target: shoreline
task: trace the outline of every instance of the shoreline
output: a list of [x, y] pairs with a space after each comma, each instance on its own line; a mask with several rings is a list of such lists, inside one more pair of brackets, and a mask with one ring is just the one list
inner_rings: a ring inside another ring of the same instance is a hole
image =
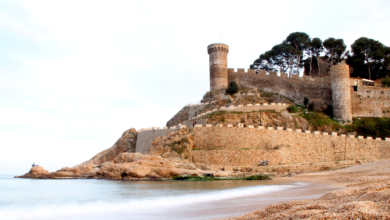
[[[357, 211], [365, 207], [370, 207], [361, 216], [367, 216], [367, 211], [376, 206], [376, 204], [361, 204], [356, 208], [348, 206], [355, 205], [356, 196], [352, 195], [364, 190], [353, 191], [355, 187], [365, 187], [373, 183], [389, 182], [388, 188], [390, 188], [390, 161], [380, 161], [354, 166], [336, 171], [318, 172], [294, 175], [289, 177], [278, 177], [271, 180], [264, 180], [270, 185], [283, 185], [285, 186], [292, 185], [296, 187], [285, 187], [283, 190], [274, 192], [266, 190], [261, 194], [254, 192], [237, 197], [228, 199], [215, 200], [204, 203], [197, 203], [187, 206], [183, 209], [179, 208], [167, 212], [172, 215], [177, 219], [266, 219], [288, 219], [292, 215], [296, 219], [303, 219], [311, 217], [315, 219], [324, 217], [327, 212], [337, 210], [344, 210], [340, 207], [347, 207], [346, 213], [340, 213], [349, 216], [348, 210]], [[324, 218], [343, 218], [343, 216], [332, 213]], [[387, 216], [375, 210], [374, 216]], [[335, 201], [349, 198], [350, 196], [352, 199], [331, 204]], [[369, 190], [375, 189], [375, 186], [368, 189]], [[255, 183], [258, 181], [250, 181], [249, 182]], [[259, 181], [259, 185], [264, 181]]]
[[[299, 184], [304, 183], [305, 185], [277, 194], [272, 194], [272, 197], [266, 199], [266, 201], [258, 202], [255, 204], [250, 205], [250, 207], [245, 207], [245, 209], [241, 208], [237, 208], [236, 211], [237, 213], [239, 212], [242, 214], [236, 214], [230, 217], [222, 218], [217, 219], [235, 219], [238, 217], [244, 216], [255, 212], [263, 210], [267, 207], [274, 205], [278, 205], [292, 201], [309, 200], [318, 198], [328, 193], [336, 191], [343, 190], [344, 188], [329, 186], [331, 185], [319, 184], [314, 181], [299, 181], [289, 180], [290, 183]], [[236, 202], [241, 204], [241, 201], [256, 196], [247, 196], [249, 197], [238, 198]], [[281, 180], [286, 181], [285, 178]], [[279, 179], [276, 181], [280, 181]]]
[[302, 200], [290, 200], [286, 202], [272, 204], [260, 207], [257, 211], [251, 211], [244, 215], [237, 215], [229, 219], [239, 220], [254, 219], [289, 219], [324, 218], [326, 219], [331, 218], [344, 219], [350, 217], [368, 219], [372, 218], [381, 219], [386, 219], [390, 218], [390, 207], [387, 205], [390, 197], [390, 160], [383, 160], [354, 166], [344, 169], [333, 171], [302, 174], [290, 177], [278, 177], [273, 180], [287, 180], [299, 182], [305, 182], [338, 188], [337, 190], [333, 190], [317, 198]]

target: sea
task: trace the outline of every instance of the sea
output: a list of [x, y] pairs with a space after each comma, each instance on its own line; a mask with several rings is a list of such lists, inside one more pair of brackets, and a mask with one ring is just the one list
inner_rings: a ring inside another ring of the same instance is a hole
[[222, 219], [242, 215], [264, 207], [265, 205], [293, 200], [300, 200], [318, 197], [335, 189], [330, 187], [312, 183], [268, 180], [234, 181], [121, 181], [86, 179], [24, 179], [14, 178], [10, 175], [0, 175], [0, 219], [5, 220], [21, 219], [25, 220], [36, 219], [81, 219], [141, 219]]

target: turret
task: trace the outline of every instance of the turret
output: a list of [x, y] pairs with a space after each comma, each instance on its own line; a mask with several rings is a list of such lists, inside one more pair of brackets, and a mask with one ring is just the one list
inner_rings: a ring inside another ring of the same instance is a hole
[[229, 51], [229, 49], [228, 45], [220, 43], [216, 43], [214, 44], [210, 44], [207, 48], [209, 56], [210, 74], [210, 91], [218, 89], [223, 89], [228, 87], [228, 78], [227, 59], [227, 55]]
[[352, 122], [352, 116], [350, 87], [349, 66], [343, 62], [335, 65], [330, 68], [331, 80], [332, 99], [333, 107], [333, 118], [339, 121], [344, 121], [344, 123], [348, 124]]

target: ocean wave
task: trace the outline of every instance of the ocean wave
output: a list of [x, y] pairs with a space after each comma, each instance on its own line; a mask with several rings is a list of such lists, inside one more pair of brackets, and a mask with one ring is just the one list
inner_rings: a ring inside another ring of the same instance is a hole
[[46, 203], [42, 204], [36, 204], [28, 206], [24, 205], [13, 205], [2, 207], [0, 207], [0, 219], [7, 219], [11, 220], [16, 219], [83, 219], [94, 218], [109, 213], [115, 213], [118, 215], [124, 215], [142, 213], [148, 212], [152, 210], [156, 211], [157, 210], [166, 209], [200, 203], [204, 203], [250, 196], [270, 194], [279, 191], [286, 190], [291, 188], [303, 186], [305, 183], [297, 183], [293, 185], [265, 185], [245, 187], [215, 191], [211, 191], [188, 195], [168, 196], [155, 198], [133, 199], [124, 200], [120, 202], [111, 202], [105, 201], [68, 203], [64, 204], [50, 204]]

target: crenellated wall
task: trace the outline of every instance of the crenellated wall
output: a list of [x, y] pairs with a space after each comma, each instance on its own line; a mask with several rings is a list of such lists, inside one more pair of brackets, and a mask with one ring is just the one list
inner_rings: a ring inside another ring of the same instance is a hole
[[331, 105], [332, 103], [331, 81], [330, 77], [321, 77], [311, 78], [308, 76], [299, 77], [298, 75], [294, 75], [290, 79], [286, 73], [281, 73], [279, 77], [276, 72], [271, 72], [268, 74], [263, 70], [258, 70], [257, 74], [255, 69], [248, 69], [246, 73], [244, 69], [237, 69], [237, 72], [233, 69], [228, 69], [228, 80], [230, 81], [234, 80], [242, 87], [246, 87], [250, 88], [255, 87], [267, 92], [277, 93], [287, 97], [299, 104], [303, 104], [304, 97], [308, 97], [310, 99], [323, 99], [327, 105]]
[[269, 160], [271, 165], [298, 163], [304, 163], [330, 161], [345, 160], [370, 159], [379, 159], [390, 158], [390, 139], [386, 138], [386, 140], [360, 136], [359, 137], [340, 135], [334, 132], [329, 134], [319, 132], [283, 130], [283, 128], [276, 130], [272, 128], [267, 129], [261, 127], [257, 128], [229, 127], [215, 127], [208, 126], [204, 127], [196, 127], [193, 134], [194, 146], [192, 153], [194, 162], [223, 166], [256, 166], [260, 160]]

